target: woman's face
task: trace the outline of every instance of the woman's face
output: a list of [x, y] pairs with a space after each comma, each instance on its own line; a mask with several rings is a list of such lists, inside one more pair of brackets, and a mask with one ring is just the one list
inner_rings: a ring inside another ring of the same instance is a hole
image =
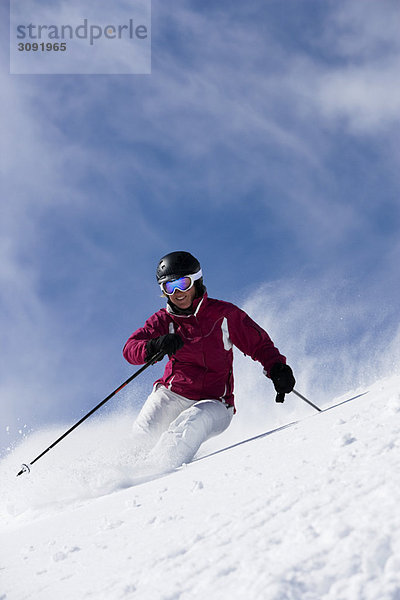
[[192, 287], [192, 288], [185, 292], [178, 290], [180, 289], [175, 289], [174, 293], [170, 297], [171, 302], [179, 308], [184, 310], [190, 308], [195, 297], [196, 293], [195, 286]]

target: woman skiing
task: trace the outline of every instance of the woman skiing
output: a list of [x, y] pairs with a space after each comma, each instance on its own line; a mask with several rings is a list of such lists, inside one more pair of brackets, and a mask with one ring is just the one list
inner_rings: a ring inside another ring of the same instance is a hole
[[202, 443], [225, 430], [229, 425], [235, 411], [233, 388], [233, 344], [244, 353], [261, 363], [267, 376], [271, 378], [278, 393], [277, 400], [283, 402], [284, 394], [292, 391], [295, 381], [292, 371], [266, 332], [243, 311], [231, 303], [209, 298], [203, 283], [202, 271], [198, 260], [188, 252], [178, 251], [166, 255], [159, 262], [156, 273], [157, 281], [167, 299], [167, 305], [149, 318], [143, 327], [133, 333], [124, 346], [123, 355], [128, 362], [137, 365], [168, 355], [169, 359], [162, 378], [155, 382], [153, 389], [134, 423], [134, 434], [144, 448], [151, 450], [151, 459], [163, 469], [174, 468], [191, 461]]

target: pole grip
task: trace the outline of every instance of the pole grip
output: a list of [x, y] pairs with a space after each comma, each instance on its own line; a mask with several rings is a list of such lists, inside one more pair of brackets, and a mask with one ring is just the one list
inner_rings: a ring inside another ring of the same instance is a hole
[[275, 401], [278, 403], [283, 403], [285, 398], [285, 393], [279, 392], [281, 393], [277, 393]]

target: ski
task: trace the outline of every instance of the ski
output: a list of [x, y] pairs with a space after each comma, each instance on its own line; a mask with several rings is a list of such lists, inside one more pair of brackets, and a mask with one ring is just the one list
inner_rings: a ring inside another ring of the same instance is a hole
[[[192, 463], [205, 459], [218, 454], [232, 449], [236, 447], [268, 436], [283, 430], [291, 427], [299, 423], [305, 419], [299, 419], [268, 431], [246, 439], [226, 447], [197, 458], [193, 459]], [[317, 414], [320, 414], [343, 405], [349, 402], [366, 395], [369, 391], [366, 391], [336, 404], [323, 409], [317, 409], [320, 411], [318, 413], [310, 416], [317, 416]]]

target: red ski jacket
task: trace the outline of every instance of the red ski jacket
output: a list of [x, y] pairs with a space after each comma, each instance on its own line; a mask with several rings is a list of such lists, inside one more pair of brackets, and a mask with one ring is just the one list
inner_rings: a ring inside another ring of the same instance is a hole
[[163, 377], [155, 382], [163, 385], [175, 392], [191, 400], [217, 399], [229, 406], [234, 406], [233, 356], [232, 345], [262, 364], [268, 376], [272, 365], [279, 361], [286, 364], [286, 358], [280, 354], [267, 333], [242, 310], [230, 303], [210, 298], [205, 294], [202, 298], [194, 299], [195, 313], [188, 315], [175, 314], [169, 304], [151, 316], [144, 325], [132, 334], [124, 346], [123, 353], [126, 360], [132, 364], [145, 364], [146, 344], [148, 340], [169, 333], [178, 333], [185, 344], [170, 359], [166, 365]]

